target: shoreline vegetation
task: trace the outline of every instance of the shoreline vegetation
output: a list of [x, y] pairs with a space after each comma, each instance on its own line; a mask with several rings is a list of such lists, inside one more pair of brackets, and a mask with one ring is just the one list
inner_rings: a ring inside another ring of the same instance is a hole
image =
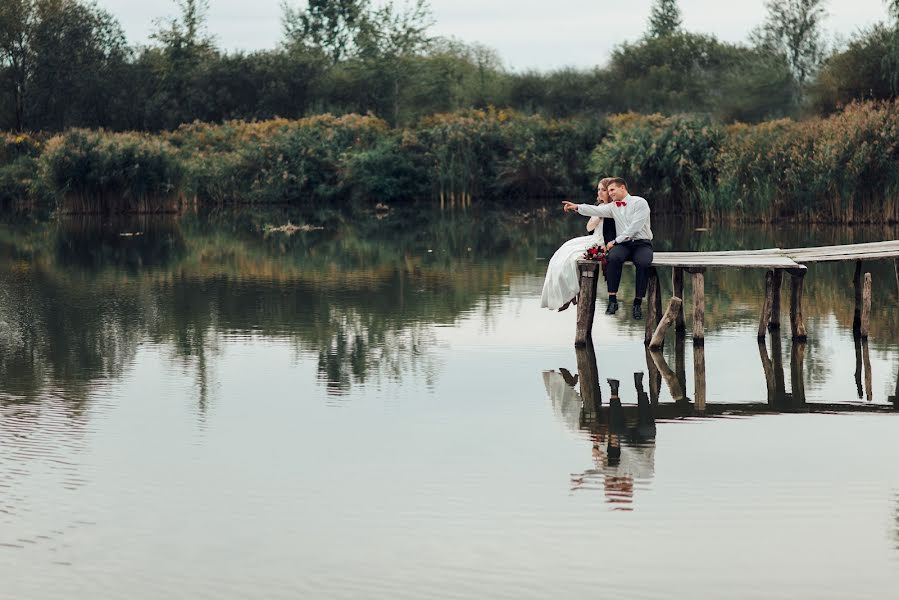
[[468, 110], [430, 116], [409, 127], [393, 127], [375, 116], [350, 115], [184, 125], [171, 132], [146, 133], [75, 129], [54, 135], [0, 134], [0, 203], [16, 209], [47, 207], [66, 213], [175, 213], [202, 206], [289, 204], [314, 206], [335, 201], [360, 205], [398, 205], [427, 201], [446, 207], [465, 207], [476, 203], [505, 205], [527, 199], [589, 198], [597, 174], [624, 176], [658, 213], [691, 216], [710, 221], [726, 220], [768, 222], [785, 219], [827, 223], [899, 223], [899, 102], [854, 103], [831, 115], [798, 121], [783, 119], [755, 124], [722, 124], [700, 115], [663, 116], [628, 113], [601, 119], [573, 118], [555, 119], [508, 110]]
[[614, 47], [604, 65], [543, 71], [511, 71], [491, 48], [432, 35], [434, 20], [428, 0], [286, 0], [282, 5], [283, 38], [274, 49], [244, 53], [223, 51], [206, 29], [209, 0], [173, 0], [179, 15], [157, 21], [149, 45], [130, 45], [116, 16], [86, 0], [4, 0], [0, 5], [0, 131], [0, 177], [0, 206], [20, 211], [75, 213], [179, 213], [208, 206], [286, 204], [316, 208], [339, 202], [340, 207], [437, 203], [442, 207], [509, 206], [532, 200], [591, 199], [598, 176], [621, 176], [659, 212], [711, 221], [899, 223], [899, 0], [884, 0], [884, 19], [839, 42], [825, 30], [827, 0], [768, 1], [744, 42], [722, 42], [711, 34], [685, 30], [677, 0], [653, 0], [644, 33]]

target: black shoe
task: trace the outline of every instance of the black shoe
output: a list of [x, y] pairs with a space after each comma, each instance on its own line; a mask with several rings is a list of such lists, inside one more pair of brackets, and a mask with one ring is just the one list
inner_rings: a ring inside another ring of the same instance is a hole
[[642, 320], [643, 316], [642, 311], [642, 306], [639, 304], [634, 304], [632, 313], [633, 319], [638, 320]]
[[617, 300], [613, 299], [610, 299], [606, 311], [606, 315], [614, 315], [617, 311], [619, 307]]

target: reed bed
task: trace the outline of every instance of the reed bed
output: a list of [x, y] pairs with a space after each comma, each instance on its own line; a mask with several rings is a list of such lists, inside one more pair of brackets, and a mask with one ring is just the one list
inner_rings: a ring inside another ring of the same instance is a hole
[[72, 130], [47, 140], [7, 136], [0, 137], [0, 201], [19, 202], [29, 197], [49, 198], [66, 212], [169, 212], [194, 204], [311, 204], [350, 200], [367, 204], [436, 201], [447, 207], [543, 198], [590, 197], [597, 176], [620, 175], [631, 181], [633, 190], [646, 196], [658, 213], [698, 216], [705, 220], [741, 220], [770, 222], [780, 219], [842, 223], [899, 223], [899, 103], [870, 102], [851, 105], [831, 117], [724, 126], [707, 117], [623, 114], [603, 119], [552, 119], [505, 110], [470, 110], [430, 116], [405, 129], [392, 128], [378, 117], [358, 115], [322, 115], [295, 120], [277, 119], [261, 122], [230, 121], [222, 124], [193, 123], [159, 135]]

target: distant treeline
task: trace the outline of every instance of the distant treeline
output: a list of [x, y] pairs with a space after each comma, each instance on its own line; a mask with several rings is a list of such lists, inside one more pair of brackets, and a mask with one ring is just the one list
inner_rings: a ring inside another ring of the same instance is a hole
[[[431, 16], [425, 0], [398, 7], [390, 2], [373, 6], [369, 0], [293, 0], [284, 4], [284, 38], [275, 50], [246, 53], [223, 52], [204, 31], [206, 0], [179, 0], [179, 17], [158, 22], [149, 47], [130, 46], [115, 16], [83, 0], [4, 0], [0, 5], [0, 129], [18, 131], [61, 131], [71, 128], [103, 128], [115, 131], [163, 131], [196, 121], [219, 123], [230, 120], [296, 119], [319, 114], [372, 114], [395, 126], [410, 126], [429, 115], [495, 106], [552, 118], [622, 113], [704, 114], [722, 122], [755, 122], [775, 118], [829, 113], [853, 101], [894, 99], [899, 85], [899, 7], [896, 0], [886, 2], [892, 20], [860, 32], [836, 51], [828, 50], [822, 26], [824, 0], [788, 0], [772, 2], [745, 44], [723, 43], [711, 35], [683, 31], [676, 0], [656, 0], [646, 31], [637, 41], [616, 47], [607, 63], [592, 69], [510, 72], [492, 49], [430, 36]], [[597, 36], [615, 23], [596, 22]]]
[[0, 199], [20, 205], [41, 201], [67, 212], [174, 212], [194, 203], [209, 205], [284, 203], [310, 205], [347, 202], [403, 204], [424, 200], [466, 206], [474, 200], [496, 202], [589, 195], [598, 175], [626, 176], [634, 192], [647, 196], [656, 212], [699, 215], [708, 219], [740, 219], [770, 221], [786, 217], [813, 222], [899, 222], [899, 101], [853, 104], [833, 115], [796, 121], [786, 119], [756, 124], [721, 125], [707, 117], [622, 114], [602, 121], [577, 118], [559, 120], [507, 111], [463, 111], [424, 118], [413, 127], [395, 128], [372, 115], [318, 116], [303, 119], [185, 125], [170, 133], [120, 133], [76, 129], [51, 137], [6, 134], [0, 137]]

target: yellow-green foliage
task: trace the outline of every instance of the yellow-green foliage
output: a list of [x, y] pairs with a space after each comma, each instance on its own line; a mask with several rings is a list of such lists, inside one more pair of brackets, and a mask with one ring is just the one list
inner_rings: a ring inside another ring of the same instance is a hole
[[42, 142], [26, 134], [0, 134], [0, 205], [10, 202], [20, 203], [28, 199], [32, 193], [35, 185], [35, 179], [37, 159], [42, 150]]
[[151, 212], [174, 210], [183, 189], [184, 170], [171, 145], [164, 140], [144, 134], [126, 133], [110, 133], [102, 131], [72, 130], [48, 141], [40, 160], [41, 177], [62, 197], [64, 210], [72, 211]]
[[751, 125], [738, 124], [723, 128], [689, 117], [674, 117], [627, 115], [612, 118], [612, 134], [594, 153], [592, 167], [599, 174], [618, 174], [631, 180], [634, 190], [645, 193], [659, 210], [670, 212], [697, 213], [709, 218], [743, 218], [766, 220], [789, 217], [818, 222], [894, 222], [899, 220], [899, 103], [852, 104], [839, 114], [797, 122], [786, 119]]

